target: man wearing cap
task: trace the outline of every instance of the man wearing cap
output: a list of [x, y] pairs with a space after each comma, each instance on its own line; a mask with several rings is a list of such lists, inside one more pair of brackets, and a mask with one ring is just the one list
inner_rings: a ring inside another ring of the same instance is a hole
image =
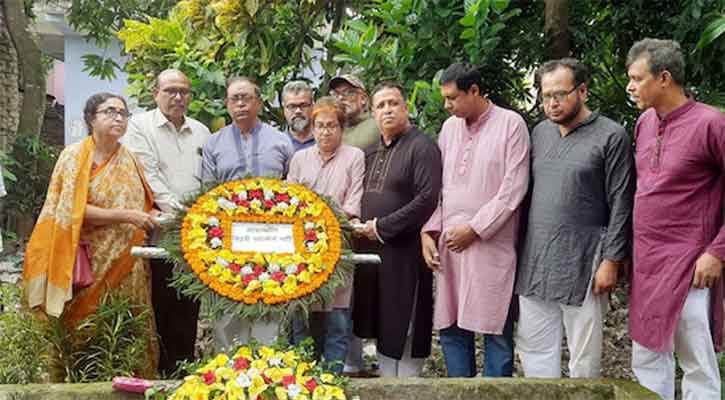
[[363, 150], [370, 145], [378, 142], [380, 135], [379, 131], [375, 122], [368, 112], [368, 98], [365, 87], [361, 80], [355, 76], [350, 74], [345, 74], [334, 77], [330, 82], [330, 95], [336, 98], [342, 105], [345, 111], [346, 123], [345, 129], [343, 133], [343, 143], [349, 145], [359, 148]]
[[[364, 151], [370, 145], [378, 142], [380, 135], [377, 125], [368, 111], [368, 97], [363, 82], [355, 76], [348, 73], [334, 77], [330, 82], [330, 95], [336, 98], [344, 108], [346, 122], [342, 140], [344, 144], [356, 147]], [[345, 363], [344, 374], [354, 377], [367, 377], [371, 376], [364, 368], [364, 364], [362, 356], [362, 340], [351, 333], [348, 346], [348, 353]]]

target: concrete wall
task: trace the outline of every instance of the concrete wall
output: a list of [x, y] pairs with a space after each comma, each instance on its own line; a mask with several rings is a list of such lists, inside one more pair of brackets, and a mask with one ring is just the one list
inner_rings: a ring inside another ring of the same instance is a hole
[[[65, 145], [80, 141], [87, 136], [86, 128], [83, 119], [83, 108], [87, 99], [93, 94], [100, 92], [109, 92], [124, 95], [127, 84], [127, 75], [122, 72], [117, 72], [117, 79], [111, 82], [92, 77], [82, 71], [84, 66], [81, 57], [87, 54], [93, 54], [104, 55], [104, 50], [99, 49], [92, 43], [88, 43], [80, 36], [66, 35], [65, 40], [65, 64], [64, 68], [65, 74], [64, 90], [65, 104]], [[123, 66], [124, 62], [120, 55], [120, 46], [119, 42], [114, 42], [110, 49], [105, 51], [105, 56], [111, 55], [119, 65]], [[130, 103], [130, 109], [134, 108]]]

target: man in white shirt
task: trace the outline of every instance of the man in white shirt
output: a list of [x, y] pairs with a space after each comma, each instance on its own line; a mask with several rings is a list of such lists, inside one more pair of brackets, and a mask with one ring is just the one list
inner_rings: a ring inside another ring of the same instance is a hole
[[[124, 144], [132, 150], [142, 165], [148, 182], [154, 194], [155, 206], [165, 213], [173, 213], [180, 208], [185, 197], [199, 190], [201, 183], [201, 149], [210, 136], [210, 130], [198, 121], [185, 115], [191, 99], [190, 81], [180, 70], [168, 69], [158, 75], [153, 93], [157, 108], [135, 116], [129, 122], [127, 132], [123, 140]], [[150, 262], [152, 273], [152, 298], [161, 348], [159, 371], [163, 374], [170, 374], [175, 370], [177, 362], [185, 359], [193, 360], [199, 308], [198, 303], [177, 294], [176, 290], [168, 286], [168, 280], [171, 276], [174, 264], [162, 259], [155, 259]]]

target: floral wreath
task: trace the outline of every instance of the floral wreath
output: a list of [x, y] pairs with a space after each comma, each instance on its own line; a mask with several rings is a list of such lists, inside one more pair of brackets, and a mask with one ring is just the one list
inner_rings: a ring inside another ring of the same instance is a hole
[[[262, 317], [268, 313], [284, 315], [285, 309], [279, 305], [297, 305], [305, 308], [314, 302], [329, 302], [334, 295], [334, 290], [345, 283], [353, 267], [341, 259], [342, 253], [349, 253], [347, 242], [341, 230], [341, 221], [345, 222], [344, 216], [320, 196], [305, 186], [270, 178], [249, 178], [221, 184], [194, 199], [185, 215], [181, 216], [166, 234], [161, 244], [169, 253], [172, 259], [184, 267], [175, 269], [171, 284], [187, 296], [209, 300], [213, 312], [238, 313], [245, 317]], [[264, 226], [259, 224], [285, 226], [291, 234], [288, 241], [294, 248], [288, 246], [281, 252], [262, 252], [249, 248], [249, 235], [239, 234], [236, 241], [232, 236], [236, 225], [249, 225]], [[242, 249], [234, 247], [240, 243], [247, 243]]]

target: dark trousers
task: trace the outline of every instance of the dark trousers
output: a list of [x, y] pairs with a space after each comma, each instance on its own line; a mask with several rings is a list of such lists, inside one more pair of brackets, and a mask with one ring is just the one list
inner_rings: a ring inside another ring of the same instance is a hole
[[194, 351], [197, 334], [197, 323], [199, 311], [199, 303], [179, 295], [175, 289], [168, 286], [168, 281], [171, 277], [174, 264], [161, 259], [151, 259], [150, 263], [152, 279], [152, 299], [160, 345], [159, 373], [167, 376], [175, 371], [177, 362], [184, 360], [194, 360]]

